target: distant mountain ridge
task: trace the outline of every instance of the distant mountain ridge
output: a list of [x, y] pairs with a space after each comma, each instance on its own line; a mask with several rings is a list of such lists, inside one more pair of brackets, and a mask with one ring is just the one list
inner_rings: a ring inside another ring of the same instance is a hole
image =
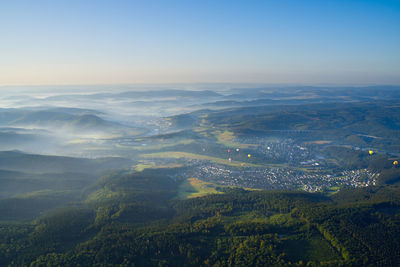
[[0, 109], [0, 126], [7, 127], [26, 127], [30, 126], [43, 127], [54, 127], [60, 129], [64, 128], [79, 131], [102, 131], [100, 130], [110, 131], [114, 129], [123, 129], [134, 128], [115, 122], [104, 120], [98, 116], [99, 112], [92, 113], [88, 113], [88, 110], [84, 110], [65, 108], [57, 108], [53, 109], [34, 110], [24, 109]]

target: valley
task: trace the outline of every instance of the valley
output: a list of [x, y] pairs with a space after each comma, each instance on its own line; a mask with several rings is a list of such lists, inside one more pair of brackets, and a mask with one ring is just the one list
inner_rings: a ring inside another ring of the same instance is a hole
[[[331, 91], [326, 99], [327, 91], [318, 88], [297, 90], [295, 94], [277, 94], [258, 88], [241, 95], [240, 90], [216, 92], [207, 100], [208, 91], [188, 92], [181, 90], [163, 91], [164, 96], [153, 92], [124, 92], [95, 95], [66, 95], [42, 99], [22, 98], [18, 101], [40, 102], [43, 107], [1, 108], [0, 161], [0, 264], [15, 266], [41, 266], [46, 264], [66, 266], [81, 264], [100, 266], [110, 262], [124, 266], [135, 264], [150, 266], [191, 266], [195, 265], [226, 266], [239, 265], [314, 266], [395, 264], [400, 260], [392, 255], [400, 245], [394, 234], [399, 230], [399, 195], [400, 169], [393, 163], [398, 159], [400, 99], [395, 88], [380, 97], [360, 100], [354, 88], [354, 95], [343, 96], [340, 90]], [[83, 98], [88, 103], [84, 109], [71, 106], [51, 106], [65, 99], [76, 104]], [[146, 101], [149, 108], [140, 113], [132, 102]], [[260, 95], [277, 97], [268, 101], [257, 100]], [[115, 112], [125, 101], [124, 114]], [[151, 112], [158, 109], [165, 110], [157, 116]], [[107, 107], [97, 104], [102, 101], [109, 103]], [[363, 88], [367, 92], [376, 88]], [[315, 97], [300, 98], [308, 94]]]

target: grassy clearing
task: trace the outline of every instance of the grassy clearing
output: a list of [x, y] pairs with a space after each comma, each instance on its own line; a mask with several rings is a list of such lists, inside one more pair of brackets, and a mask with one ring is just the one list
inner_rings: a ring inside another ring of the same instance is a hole
[[203, 132], [208, 130], [208, 128], [207, 127], [197, 126], [199, 127], [195, 127], [194, 126], [193, 131], [197, 133]]
[[91, 142], [91, 140], [83, 139], [75, 139], [70, 141], [69, 141], [65, 144], [69, 145], [84, 144], [90, 144]]
[[332, 141], [326, 140], [318, 140], [314, 141], [307, 142], [304, 144], [322, 144], [320, 145], [324, 144], [328, 144], [332, 143]]
[[144, 154], [139, 155], [144, 158], [175, 158], [177, 159], [182, 158], [195, 159], [202, 160], [206, 160], [214, 162], [220, 164], [237, 167], [245, 166], [248, 167], [265, 167], [264, 165], [248, 163], [247, 162], [233, 161], [229, 162], [229, 160], [210, 156], [191, 153], [185, 152], [174, 151], [171, 151], [167, 152], [163, 152]]
[[148, 146], [135, 146], [129, 148], [139, 151], [154, 150], [160, 150], [164, 148], [172, 147], [178, 145], [187, 145], [195, 142], [195, 140], [191, 139], [184, 139], [186, 140], [181, 140], [176, 142], [170, 143], [160, 144]]
[[216, 190], [217, 185], [213, 183], [203, 181], [199, 179], [195, 178], [189, 178], [186, 180], [180, 185], [177, 197], [178, 198], [182, 199], [199, 197], [204, 196], [210, 194], [221, 194], [223, 193]]
[[197, 133], [206, 138], [211, 138], [214, 136], [210, 133], [209, 128], [200, 126], [201, 127], [197, 127], [193, 128], [193, 131]]
[[155, 167], [155, 163], [153, 162], [149, 162], [151, 163], [140, 163], [136, 165], [135, 170], [135, 171], [139, 171], [139, 172], [144, 170], [145, 169], [149, 168], [153, 168]]
[[[293, 167], [294, 169], [310, 173], [321, 173], [321, 167], [319, 166], [311, 166], [309, 167]], [[325, 169], [324, 171], [325, 171], [329, 172], [333, 170], [329, 169]]]
[[257, 147], [259, 145], [251, 144], [243, 144], [236, 142], [232, 141], [236, 138], [233, 132], [231, 132], [226, 130], [224, 131], [214, 131], [213, 133], [216, 138], [217, 138], [218, 142], [219, 143], [225, 145], [226, 147], [245, 148], [253, 147]]
[[175, 168], [182, 167], [185, 165], [179, 164], [172, 164], [158, 165], [157, 166], [155, 162], [147, 162], [145, 163], [140, 163], [135, 166], [135, 171], [139, 171], [139, 172], [149, 168], [155, 169], [168, 168]]
[[329, 196], [331, 196], [337, 193], [338, 191], [339, 193], [340, 187], [338, 186], [332, 186], [334, 187], [330, 187], [325, 190], [325, 193]]
[[118, 138], [122, 138], [124, 136], [121, 134], [112, 134], [104, 133], [101, 133], [97, 134], [81, 134], [78, 138], [70, 140], [66, 143], [67, 145], [82, 144], [93, 144], [93, 143], [98, 141], [99, 140], [109, 140]]

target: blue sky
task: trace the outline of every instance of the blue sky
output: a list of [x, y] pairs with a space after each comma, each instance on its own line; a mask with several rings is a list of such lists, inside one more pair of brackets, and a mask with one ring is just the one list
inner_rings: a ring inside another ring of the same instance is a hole
[[216, 0], [180, 1], [77, 0], [35, 1], [6, 0], [0, 2], [0, 85], [21, 84], [73, 84], [218, 82], [328, 84], [400, 84], [400, 1], [305, 0], [255, 1]]

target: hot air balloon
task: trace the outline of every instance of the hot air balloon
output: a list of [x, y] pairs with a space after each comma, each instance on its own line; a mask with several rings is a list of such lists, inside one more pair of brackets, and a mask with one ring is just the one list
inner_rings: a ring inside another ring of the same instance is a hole
[[230, 162], [232, 162], [232, 159], [230, 158], [227, 160]]
[[248, 158], [252, 157], [251, 156], [251, 154], [248, 154]]
[[394, 161], [393, 164], [394, 166], [395, 164], [395, 166], [399, 164], [398, 161]]
[[231, 151], [230, 149], [227, 150], [229, 154]]
[[239, 148], [238, 149], [237, 147], [236, 152], [239, 152]]
[[373, 155], [374, 153], [374, 151], [373, 150], [369, 150], [369, 155]]

